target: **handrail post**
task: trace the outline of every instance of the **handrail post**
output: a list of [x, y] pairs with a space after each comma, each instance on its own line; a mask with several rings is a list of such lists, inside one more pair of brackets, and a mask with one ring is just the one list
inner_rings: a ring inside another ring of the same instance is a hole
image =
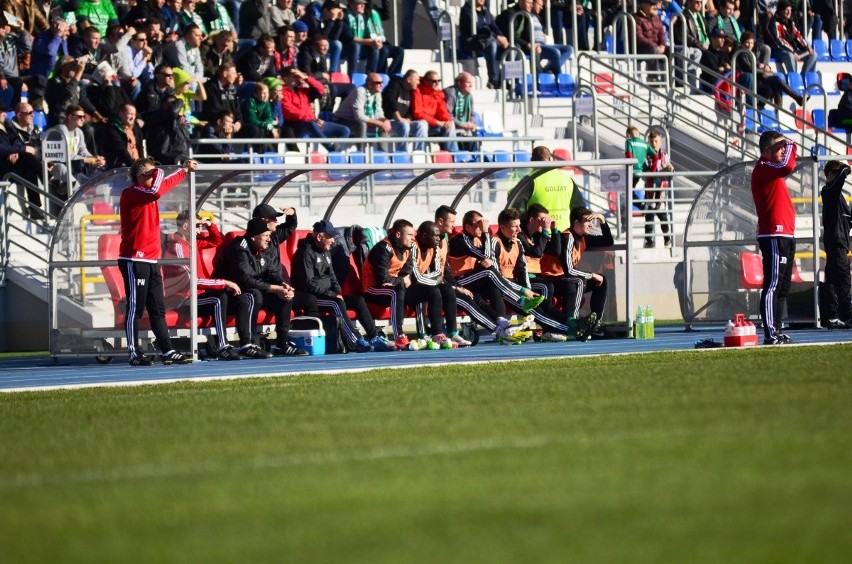
[[[522, 77], [521, 81], [523, 97], [522, 106], [524, 129], [524, 136], [528, 136], [528, 110], [526, 101], [527, 95], [527, 88], [525, 66], [526, 59], [522, 49], [511, 44], [502, 54], [500, 63], [501, 77], [501, 82], [506, 83], [505, 70], [505, 62], [510, 54], [515, 54], [520, 56], [522, 71]], [[507, 93], [504, 87], [502, 90], [502, 117], [504, 126], [507, 121], [506, 110], [506, 103]]]
[[457, 62], [456, 39], [455, 27], [452, 18], [446, 10], [440, 12], [438, 20], [439, 50], [440, 75], [443, 83], [446, 83], [444, 72], [444, 65], [445, 61], [444, 52], [444, 43], [442, 29], [445, 19], [448, 23], [450, 31], [449, 38], [451, 57], [453, 72], [457, 69]]
[[[515, 41], [515, 22], [520, 19], [525, 19], [530, 31], [531, 42], [530, 65], [530, 73], [532, 77], [533, 86], [532, 90], [533, 106], [535, 112], [539, 111], [537, 90], [538, 80], [538, 62], [534, 49], [535, 41], [533, 21], [531, 13], [525, 12], [518, 12], [513, 15], [509, 27], [510, 34], [509, 38], [510, 48], [516, 48]], [[526, 85], [526, 72], [522, 78], [522, 82]], [[524, 88], [524, 102], [526, 105], [526, 88]], [[521, 49], [524, 60], [526, 56]]]

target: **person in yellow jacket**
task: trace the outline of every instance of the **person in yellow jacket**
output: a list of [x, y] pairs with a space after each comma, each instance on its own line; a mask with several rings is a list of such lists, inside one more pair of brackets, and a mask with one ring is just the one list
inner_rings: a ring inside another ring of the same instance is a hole
[[[530, 206], [534, 204], [539, 204], [548, 210], [550, 217], [554, 220], [559, 231], [563, 231], [571, 227], [569, 216], [571, 211], [574, 207], [586, 205], [585, 199], [570, 174], [559, 168], [554, 168], [543, 173], [534, 179], [532, 188], [528, 195], [522, 195], [520, 199], [515, 202], [515, 207], [523, 212]], [[531, 158], [532, 162], [543, 162], [556, 160], [548, 147], [538, 146], [533, 149]]]

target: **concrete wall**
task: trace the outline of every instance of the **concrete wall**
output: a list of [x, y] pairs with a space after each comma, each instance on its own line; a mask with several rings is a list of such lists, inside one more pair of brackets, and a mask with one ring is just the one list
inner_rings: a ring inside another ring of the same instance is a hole
[[48, 326], [48, 304], [10, 281], [5, 286], [0, 288], [0, 352], [38, 351], [47, 350], [49, 337]]

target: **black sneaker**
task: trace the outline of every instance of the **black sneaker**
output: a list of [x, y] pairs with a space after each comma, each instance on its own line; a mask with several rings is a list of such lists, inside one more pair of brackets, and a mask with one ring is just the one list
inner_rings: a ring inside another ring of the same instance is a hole
[[139, 353], [141, 354], [134, 355], [129, 358], [129, 366], [151, 366], [153, 363], [153, 359], [143, 353]]
[[242, 357], [246, 358], [255, 359], [269, 359], [272, 355], [268, 352], [256, 345], [251, 344], [243, 346], [239, 349], [239, 353]]
[[598, 317], [596, 313], [592, 312], [589, 316], [580, 320], [577, 326], [576, 335], [576, 339], [579, 341], [586, 341], [591, 340], [593, 334], [597, 329], [599, 325]]
[[782, 333], [778, 333], [775, 338], [781, 342], [781, 344], [792, 344], [793, 340], [787, 335]]
[[764, 340], [763, 345], [783, 345], [793, 343], [786, 335], [779, 334], [774, 337], [770, 338]]
[[243, 359], [241, 356], [233, 347], [229, 346], [220, 350], [217, 355], [219, 360], [228, 361], [234, 361]]
[[164, 365], [179, 364], [188, 364], [193, 362], [193, 358], [177, 351], [172, 351], [167, 354], [162, 355], [162, 362]]
[[308, 356], [308, 352], [302, 349], [298, 348], [295, 344], [291, 342], [287, 342], [282, 346], [273, 345], [271, 348], [271, 352], [273, 356]]

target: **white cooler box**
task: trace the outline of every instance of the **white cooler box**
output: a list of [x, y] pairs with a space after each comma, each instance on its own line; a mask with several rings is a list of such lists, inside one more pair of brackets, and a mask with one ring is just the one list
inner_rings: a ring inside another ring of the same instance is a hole
[[290, 340], [300, 348], [307, 351], [311, 356], [324, 355], [326, 350], [326, 334], [321, 320], [315, 317], [302, 316], [291, 319], [291, 329], [289, 333]]

